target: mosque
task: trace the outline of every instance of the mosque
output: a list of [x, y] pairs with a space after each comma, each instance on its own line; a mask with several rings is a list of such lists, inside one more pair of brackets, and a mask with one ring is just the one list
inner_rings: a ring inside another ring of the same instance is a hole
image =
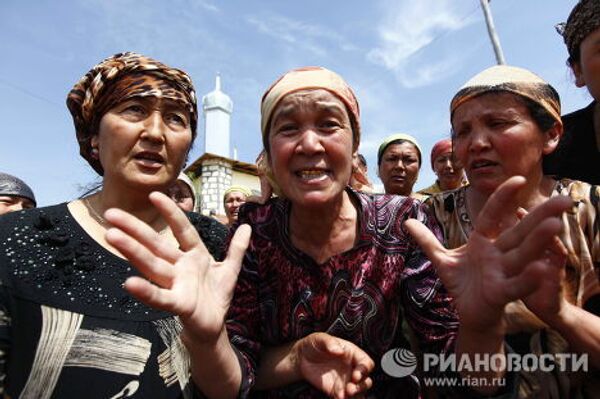
[[229, 96], [221, 90], [221, 78], [217, 74], [215, 88], [216, 89], [202, 97], [202, 116], [204, 120], [204, 129], [200, 133], [201, 156], [192, 162], [184, 171], [191, 178], [198, 194], [195, 211], [207, 215], [212, 212], [218, 215], [224, 215], [223, 194], [231, 185], [243, 185], [260, 194], [260, 184], [256, 165], [237, 160], [236, 150], [231, 153], [230, 142], [230, 124], [233, 107], [233, 103]]

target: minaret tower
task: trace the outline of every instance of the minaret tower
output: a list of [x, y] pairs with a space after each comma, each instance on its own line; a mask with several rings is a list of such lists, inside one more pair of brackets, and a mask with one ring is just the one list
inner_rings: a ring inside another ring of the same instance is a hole
[[202, 98], [202, 106], [204, 117], [204, 122], [203, 159], [201, 170], [200, 193], [201, 191], [200, 212], [207, 215], [211, 211], [215, 211], [220, 214], [224, 214], [223, 197], [225, 191], [231, 186], [232, 176], [232, 166], [233, 160], [230, 159], [230, 121], [233, 108], [233, 103], [229, 96], [221, 91], [221, 77], [217, 73], [215, 89]]
[[204, 133], [203, 152], [212, 154], [227, 158], [230, 158], [230, 121], [233, 108], [232, 99], [221, 91], [221, 76], [217, 74], [216, 79], [215, 90], [209, 93], [202, 98], [202, 105], [205, 122], [204, 127]]

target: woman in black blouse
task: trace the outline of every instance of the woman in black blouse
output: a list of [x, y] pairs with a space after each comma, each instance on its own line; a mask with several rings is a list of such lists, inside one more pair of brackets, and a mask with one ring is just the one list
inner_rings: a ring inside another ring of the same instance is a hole
[[[176, 242], [172, 231], [147, 196], [153, 191], [166, 191], [177, 178], [196, 135], [197, 115], [196, 98], [189, 75], [139, 54], [125, 53], [108, 58], [89, 71], [68, 94], [67, 105], [73, 116], [81, 154], [103, 179], [102, 189], [94, 195], [68, 203], [9, 215], [0, 221], [0, 348], [2, 352], [3, 391], [11, 397], [36, 398], [120, 398], [131, 397], [190, 398], [196, 395], [190, 384], [189, 358], [178, 336], [182, 326], [177, 318], [166, 312], [154, 310], [137, 301], [122, 289], [123, 280], [138, 273], [121, 254], [104, 239], [108, 224], [101, 214], [110, 207], [125, 209], [157, 231], [160, 242]], [[226, 229], [210, 218], [189, 214], [190, 221], [197, 229], [210, 252], [219, 258]]]

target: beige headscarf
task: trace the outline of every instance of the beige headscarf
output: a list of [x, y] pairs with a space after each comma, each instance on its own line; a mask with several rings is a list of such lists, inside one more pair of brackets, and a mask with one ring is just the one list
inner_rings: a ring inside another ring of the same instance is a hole
[[559, 95], [552, 86], [537, 75], [525, 69], [506, 65], [498, 65], [489, 68], [476, 75], [467, 82], [457, 93], [452, 100], [450, 107], [451, 117], [456, 109], [464, 103], [480, 95], [495, 92], [509, 92], [529, 99], [543, 107], [556, 121], [562, 125], [561, 116], [561, 108]]
[[282, 196], [281, 190], [274, 178], [269, 166], [268, 154], [269, 146], [269, 126], [272, 115], [280, 101], [287, 95], [299, 91], [309, 89], [324, 89], [337, 96], [345, 105], [348, 111], [352, 126], [354, 148], [357, 149], [360, 142], [360, 114], [358, 101], [352, 89], [338, 74], [325, 68], [312, 66], [294, 69], [286, 73], [276, 80], [263, 95], [261, 105], [261, 126], [263, 145], [267, 155], [258, 161], [259, 171], [265, 174], [277, 196]]

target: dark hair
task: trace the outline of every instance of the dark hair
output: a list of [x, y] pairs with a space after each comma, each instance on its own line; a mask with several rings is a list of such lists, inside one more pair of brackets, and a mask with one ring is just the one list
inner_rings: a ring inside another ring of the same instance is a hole
[[367, 167], [367, 162], [365, 158], [362, 154], [359, 153], [357, 156], [360, 163], [365, 167]]
[[538, 103], [530, 99], [525, 97], [519, 96], [520, 100], [521, 100], [528, 110], [532, 118], [535, 122], [542, 132], [545, 132], [554, 126], [557, 121], [545, 108]]
[[378, 167], [382, 164], [381, 163], [382, 159], [385, 152], [389, 146], [397, 144], [409, 143], [415, 147], [418, 156], [419, 168], [419, 170], [422, 164], [422, 160], [421, 153], [418, 147], [412, 141], [403, 139], [397, 139], [388, 143], [378, 156], [378, 161], [377, 159]]

